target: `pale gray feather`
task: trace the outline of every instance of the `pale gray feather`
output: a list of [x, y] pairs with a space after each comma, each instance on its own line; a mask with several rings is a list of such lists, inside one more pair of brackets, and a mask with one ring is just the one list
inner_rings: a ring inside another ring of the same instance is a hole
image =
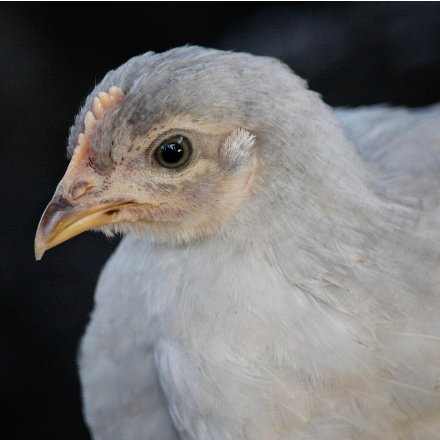
[[[94, 313], [82, 343], [80, 365], [86, 417], [95, 439], [117, 440], [168, 439], [215, 440], [235, 439], [384, 440], [440, 440], [440, 253], [439, 248], [440, 106], [419, 110], [383, 107], [332, 110], [294, 74], [277, 60], [187, 46], [161, 54], [149, 53], [133, 59], [106, 76], [94, 93], [116, 85], [126, 93], [125, 103], [111, 119], [111, 126], [95, 137], [93, 147], [97, 167], [111, 167], [112, 148], [127, 148], [114, 140], [137, 137], [155, 123], [177, 115], [190, 114], [194, 120], [232, 124], [250, 131], [261, 166], [253, 196], [222, 226], [207, 237], [179, 244], [126, 236], [100, 276]], [[89, 97], [70, 134], [73, 147], [91, 101]]]

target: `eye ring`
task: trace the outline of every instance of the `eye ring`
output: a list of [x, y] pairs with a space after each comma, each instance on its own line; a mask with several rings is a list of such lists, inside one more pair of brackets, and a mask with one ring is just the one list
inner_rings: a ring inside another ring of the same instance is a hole
[[155, 154], [156, 161], [163, 167], [170, 169], [181, 169], [186, 165], [192, 153], [192, 147], [190, 141], [185, 137], [181, 135], [176, 135], [161, 143], [161, 145], [156, 149]]

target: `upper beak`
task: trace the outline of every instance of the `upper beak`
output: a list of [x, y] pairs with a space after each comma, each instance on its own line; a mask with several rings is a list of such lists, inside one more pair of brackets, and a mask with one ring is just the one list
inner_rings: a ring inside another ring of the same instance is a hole
[[118, 213], [123, 207], [137, 204], [133, 201], [124, 200], [119, 197], [111, 197], [110, 193], [105, 200], [93, 195], [94, 182], [98, 176], [96, 172], [87, 166], [88, 150], [86, 146], [79, 145], [75, 151], [68, 168], [53, 197], [43, 214], [38, 227], [35, 240], [35, 256], [37, 260], [41, 259], [45, 251], [87, 230], [107, 224], [118, 222]]
[[116, 215], [123, 206], [134, 205], [134, 202], [126, 202], [122, 201], [110, 203], [105, 203], [99, 202], [95, 204], [90, 203], [84, 206], [70, 202], [56, 192], [54, 196], [44, 212], [38, 227], [35, 240], [35, 256], [37, 260], [41, 259], [45, 251], [87, 230], [107, 224], [116, 223]]

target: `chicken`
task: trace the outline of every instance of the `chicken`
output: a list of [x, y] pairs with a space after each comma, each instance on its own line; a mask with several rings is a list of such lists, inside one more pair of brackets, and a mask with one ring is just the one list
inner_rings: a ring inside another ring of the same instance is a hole
[[224, 440], [228, 439], [313, 440], [440, 440], [440, 105], [418, 110], [377, 106], [369, 108], [332, 110], [286, 66], [275, 59], [188, 46], [158, 54], [146, 53], [109, 72], [87, 99], [69, 134], [70, 164], [40, 222], [35, 243], [37, 260], [50, 248], [88, 229], [127, 234], [102, 271], [95, 295], [95, 308], [81, 345], [79, 363], [86, 420], [94, 439], [117, 440]]

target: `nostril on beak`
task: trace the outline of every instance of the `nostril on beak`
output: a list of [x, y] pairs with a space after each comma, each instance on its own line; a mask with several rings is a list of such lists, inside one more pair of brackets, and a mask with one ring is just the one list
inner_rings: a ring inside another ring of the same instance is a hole
[[70, 194], [72, 200], [75, 200], [82, 196], [91, 186], [89, 182], [85, 181], [80, 181], [76, 183], [75, 183], [71, 189]]

